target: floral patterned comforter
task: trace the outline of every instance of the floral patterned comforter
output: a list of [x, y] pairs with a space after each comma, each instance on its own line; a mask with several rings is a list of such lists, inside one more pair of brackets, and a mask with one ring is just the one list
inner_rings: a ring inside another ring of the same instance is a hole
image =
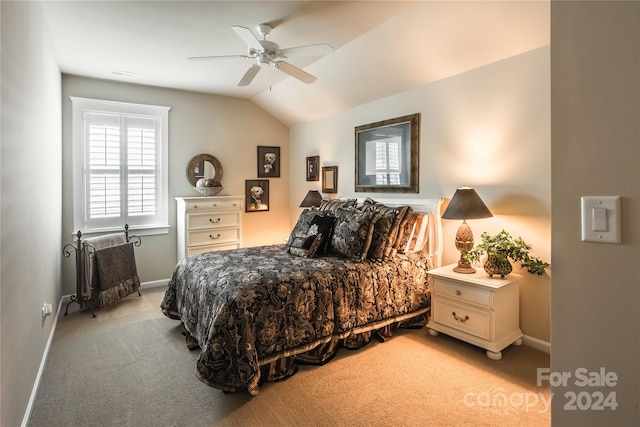
[[284, 244], [206, 253], [186, 258], [177, 265], [161, 305], [164, 315], [183, 322], [187, 337], [202, 350], [197, 360], [196, 374], [205, 384], [226, 391], [246, 390], [256, 395], [262, 375], [274, 380], [293, 373], [268, 375], [261, 368], [287, 362], [286, 371], [291, 371], [296, 355], [302, 355], [355, 334], [371, 330], [424, 313], [431, 303], [427, 279], [428, 261], [418, 254], [397, 255], [393, 260], [382, 263], [349, 260], [331, 256], [316, 258], [299, 257], [288, 253]]

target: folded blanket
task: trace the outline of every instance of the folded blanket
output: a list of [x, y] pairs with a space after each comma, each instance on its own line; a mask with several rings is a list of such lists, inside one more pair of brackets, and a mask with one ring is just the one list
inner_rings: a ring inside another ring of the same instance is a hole
[[98, 250], [109, 247], [126, 243], [126, 238], [125, 233], [113, 233], [84, 240], [84, 244], [85, 246], [83, 254], [84, 258], [84, 276], [82, 286], [82, 296], [85, 298], [92, 298], [93, 290], [99, 288], [98, 279], [98, 274], [97, 265], [95, 254]]
[[97, 266], [99, 286], [97, 290], [97, 298], [98, 306], [103, 307], [113, 303], [125, 297], [139, 289], [140, 283], [137, 273], [133, 243], [125, 243], [96, 250], [95, 257], [97, 262]]

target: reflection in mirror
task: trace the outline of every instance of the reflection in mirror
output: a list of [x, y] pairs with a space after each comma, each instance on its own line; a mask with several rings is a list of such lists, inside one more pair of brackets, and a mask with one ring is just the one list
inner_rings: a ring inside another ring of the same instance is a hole
[[206, 154], [199, 154], [191, 159], [187, 167], [187, 177], [191, 185], [195, 187], [197, 182], [200, 178], [211, 179], [221, 182], [223, 173], [221, 163], [213, 156]]
[[418, 193], [419, 160], [418, 156], [419, 148], [419, 137], [420, 113], [409, 115], [356, 127], [355, 192], [395, 192]]

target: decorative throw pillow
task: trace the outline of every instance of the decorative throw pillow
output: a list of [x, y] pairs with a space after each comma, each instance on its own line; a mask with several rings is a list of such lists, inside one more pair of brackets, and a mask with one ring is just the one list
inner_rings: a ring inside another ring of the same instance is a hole
[[335, 212], [336, 220], [330, 243], [331, 251], [339, 255], [356, 260], [361, 260], [366, 257], [370, 245], [374, 227], [370, 227], [372, 218], [376, 213], [375, 209], [356, 210], [339, 207]]
[[339, 208], [351, 208], [357, 206], [357, 199], [335, 199], [331, 200], [327, 199], [323, 199], [319, 207], [319, 211], [330, 211], [332, 212]]
[[318, 243], [316, 256], [321, 256], [326, 253], [327, 249], [336, 219], [334, 215], [330, 214], [321, 214], [317, 213], [311, 222], [308, 234], [309, 235], [317, 234], [322, 236], [322, 238]]
[[309, 209], [304, 209], [300, 214], [296, 224], [293, 229], [290, 235], [287, 244], [288, 248], [293, 244], [293, 240], [297, 237], [306, 237], [310, 226], [311, 222], [317, 213], [317, 211], [313, 211]]
[[367, 258], [376, 261], [383, 261], [385, 248], [388, 244], [390, 231], [394, 221], [398, 214], [398, 210], [397, 209], [385, 206], [377, 206], [378, 214], [372, 219], [373, 225], [373, 233], [370, 246], [368, 251]]
[[403, 254], [412, 235], [418, 216], [424, 214], [412, 212], [407, 215], [407, 220], [404, 225], [399, 231], [397, 239], [398, 245], [398, 252]]
[[389, 259], [395, 255], [394, 248], [396, 248], [397, 240], [400, 228], [404, 225], [403, 221], [408, 220], [407, 215], [414, 211], [410, 206], [402, 206], [397, 208], [398, 209], [398, 213], [395, 219], [389, 232], [389, 236], [388, 238], [387, 245], [384, 252], [384, 260]]
[[306, 237], [298, 237], [294, 238], [292, 244], [289, 248], [289, 252], [294, 255], [305, 257], [312, 258], [316, 256], [318, 247], [322, 242], [323, 238], [322, 234], [316, 234]]
[[422, 251], [424, 247], [428, 240], [428, 229], [429, 217], [427, 213], [423, 214], [417, 214], [416, 220], [410, 239], [408, 239], [407, 243], [403, 248], [404, 253], [414, 253]]
[[287, 243], [287, 247], [290, 253], [301, 256], [312, 257], [324, 255], [331, 233], [335, 218], [330, 212], [321, 212], [314, 210], [305, 209], [300, 215], [295, 227], [290, 235]]

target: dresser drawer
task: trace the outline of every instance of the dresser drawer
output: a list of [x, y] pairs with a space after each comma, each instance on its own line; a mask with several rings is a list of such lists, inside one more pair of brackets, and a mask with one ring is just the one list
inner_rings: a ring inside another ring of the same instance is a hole
[[470, 286], [466, 284], [459, 284], [455, 282], [441, 279], [436, 279], [434, 282], [434, 293], [451, 298], [452, 300], [470, 303], [489, 308], [492, 306], [492, 300], [493, 292], [488, 289], [483, 289]]
[[198, 254], [208, 252], [235, 249], [239, 248], [239, 243], [230, 243], [232, 244], [213, 245], [197, 246], [189, 247], [187, 252], [187, 256], [197, 255]]
[[241, 210], [242, 206], [238, 200], [223, 200], [225, 199], [213, 200], [209, 197], [208, 200], [191, 200], [185, 203], [185, 212], [196, 212], [215, 209], [216, 210]]
[[491, 311], [476, 308], [455, 302], [446, 298], [437, 298], [433, 303], [434, 322], [449, 326], [463, 332], [488, 340], [490, 339], [491, 316]]
[[187, 214], [187, 230], [194, 230], [206, 228], [238, 226], [240, 222], [240, 212], [220, 212], [216, 213], [210, 212], [211, 213], [193, 214]]
[[189, 247], [196, 245], [205, 245], [218, 244], [232, 242], [238, 242], [240, 237], [239, 234], [240, 232], [238, 228], [231, 228], [227, 229], [212, 229], [200, 231], [188, 231], [187, 244]]

